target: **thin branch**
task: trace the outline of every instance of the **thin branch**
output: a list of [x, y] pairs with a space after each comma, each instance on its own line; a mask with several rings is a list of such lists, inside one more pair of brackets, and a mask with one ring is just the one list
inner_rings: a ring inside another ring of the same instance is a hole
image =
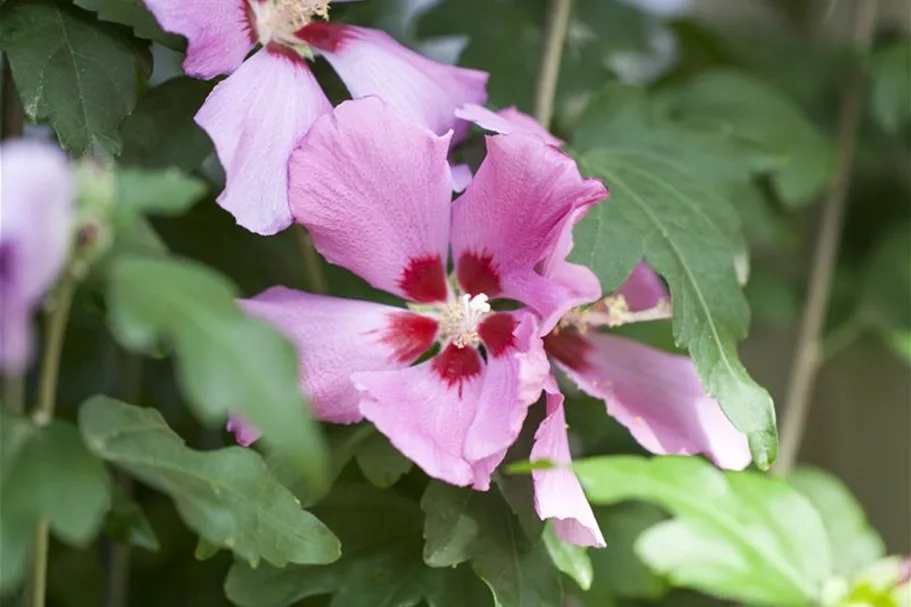
[[[38, 427], [50, 423], [54, 415], [61, 354], [72, 301], [76, 285], [76, 277], [68, 270], [61, 280], [58, 289], [55, 305], [50, 314], [42, 360], [41, 376], [39, 386], [37, 405], [32, 418]], [[44, 607], [46, 598], [49, 533], [48, 522], [41, 520], [36, 527], [33, 558], [30, 607]]]
[[[129, 603], [130, 574], [132, 549], [129, 543], [122, 543], [107, 538], [107, 571], [105, 601], [105, 607], [126, 607]], [[142, 358], [123, 351], [123, 395], [125, 402], [136, 405], [142, 402], [142, 388], [143, 366]], [[114, 472], [114, 479], [127, 499], [132, 499], [135, 492], [134, 480], [121, 469]]]
[[2, 103], [2, 124], [0, 124], [0, 137], [5, 140], [10, 138], [21, 137], [23, 133], [24, 123], [24, 111], [15, 86], [8, 61], [5, 56], [2, 68]]
[[555, 99], [563, 51], [568, 31], [572, 9], [573, 0], [550, 0], [550, 5], [548, 13], [548, 23], [546, 29], [544, 43], [536, 88], [534, 113], [536, 118], [541, 125], [548, 129], [553, 116]]
[[[781, 443], [778, 461], [775, 469], [778, 474], [785, 475], [796, 463], [810, 406], [813, 384], [821, 363], [821, 334], [826, 314], [841, 235], [856, 146], [856, 135], [866, 92], [866, 78], [861, 66], [857, 65], [852, 72], [844, 89], [838, 136], [838, 162], [831, 181], [812, 262], [807, 296], [798, 337], [781, 427]], [[871, 46], [879, 0], [857, 0], [857, 12], [854, 24], [854, 43], [858, 52], [865, 53]]]

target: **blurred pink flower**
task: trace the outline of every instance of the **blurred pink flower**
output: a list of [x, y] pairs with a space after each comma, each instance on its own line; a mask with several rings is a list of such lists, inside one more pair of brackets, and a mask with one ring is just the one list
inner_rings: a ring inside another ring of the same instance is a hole
[[[331, 110], [330, 103], [314, 78], [303, 55], [315, 51], [331, 64], [354, 98], [377, 95], [439, 135], [456, 128], [456, 137], [465, 129], [454, 116], [455, 108], [466, 102], [485, 102], [487, 73], [436, 63], [402, 46], [382, 31], [313, 20], [317, 17], [327, 18], [330, 0], [144, 0], [165, 30], [185, 36], [189, 44], [184, 69], [190, 75], [210, 79], [222, 74], [231, 75], [215, 87], [196, 116], [196, 122], [210, 135], [226, 174], [226, 187], [217, 200], [243, 227], [261, 234], [274, 234], [293, 222], [288, 202], [288, 157], [317, 117]], [[247, 55], [257, 43], [263, 47], [247, 59]]]
[[18, 374], [24, 371], [32, 357], [31, 315], [57, 278], [66, 261], [71, 238], [73, 183], [66, 155], [55, 145], [34, 141], [18, 140], [0, 144], [0, 369], [7, 373]]

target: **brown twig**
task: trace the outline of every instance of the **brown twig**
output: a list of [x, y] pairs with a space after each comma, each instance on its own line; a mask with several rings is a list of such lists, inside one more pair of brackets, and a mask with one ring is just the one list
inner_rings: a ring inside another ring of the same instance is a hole
[[[845, 85], [838, 132], [837, 166], [831, 181], [812, 261], [807, 298], [802, 316], [781, 427], [781, 445], [775, 471], [781, 475], [787, 474], [796, 463], [810, 406], [810, 399], [815, 378], [821, 364], [821, 333], [825, 320], [841, 235], [856, 147], [856, 136], [866, 91], [866, 78], [861, 66], [856, 65]], [[854, 24], [854, 41], [857, 51], [864, 53], [871, 47], [879, 0], [857, 0], [857, 12]]]

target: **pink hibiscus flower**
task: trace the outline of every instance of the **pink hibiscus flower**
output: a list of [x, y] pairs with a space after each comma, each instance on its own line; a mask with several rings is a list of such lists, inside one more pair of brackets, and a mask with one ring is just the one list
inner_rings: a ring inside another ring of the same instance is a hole
[[[540, 127], [521, 120], [505, 129], [513, 134], [487, 136], [487, 155], [465, 193], [451, 204], [451, 174], [446, 158], [450, 141], [408, 121], [378, 98], [344, 103], [316, 122], [291, 160], [291, 205], [295, 220], [305, 224], [326, 260], [350, 269], [372, 285], [409, 300], [409, 309], [308, 294], [277, 287], [242, 303], [247, 311], [280, 327], [299, 346], [303, 389], [310, 395], [317, 418], [345, 424], [367, 418], [430, 476], [483, 491], [520, 431], [529, 406], [545, 391], [547, 416], [538, 429], [530, 459], [555, 461], [559, 467], [533, 472], [536, 508], [542, 519], [553, 519], [558, 537], [580, 545], [604, 546], [604, 539], [573, 471], [562, 396], [552, 375], [552, 365], [576, 381], [582, 389], [606, 402], [609, 413], [625, 424], [645, 447], [657, 453], [704, 453], [724, 467], [744, 467], [750, 459], [746, 440], [724, 417], [717, 403], [704, 394], [691, 361], [614, 336], [598, 334], [594, 327], [667, 316], [669, 298], [658, 276], [641, 264], [618, 295], [603, 299], [599, 282], [590, 269], [566, 262], [574, 224], [609, 193], [599, 181], [581, 178], [575, 164]], [[490, 305], [498, 299], [522, 303], [500, 312]], [[455, 275], [447, 281], [446, 269], [450, 251]], [[435, 344], [440, 344], [436, 355], [416, 364]], [[246, 432], [249, 428], [235, 420], [231, 427]]]
[[[572, 159], [532, 135], [489, 136], [487, 156], [469, 189], [452, 204], [451, 172], [446, 159], [451, 135], [440, 136], [404, 118], [388, 104], [375, 97], [344, 103], [316, 122], [290, 160], [291, 206], [295, 219], [307, 227], [318, 250], [331, 262], [350, 269], [372, 285], [408, 300], [410, 310], [274, 288], [243, 304], [248, 311], [282, 327], [300, 347], [303, 385], [320, 420], [348, 423], [368, 418], [404, 453], [431, 475], [455, 484], [487, 489], [491, 473], [519, 433], [528, 406], [538, 398], [549, 371], [541, 339], [565, 313], [586, 300], [558, 278], [543, 276], [537, 267], [574, 213], [608, 196], [601, 182], [582, 179]], [[496, 312], [490, 304], [500, 299], [519, 301], [527, 307]], [[435, 357], [411, 366], [436, 343], [441, 347]], [[455, 268], [454, 280], [446, 279], [450, 247]]]
[[[226, 187], [217, 200], [243, 227], [261, 234], [274, 234], [293, 222], [288, 202], [288, 158], [316, 118], [332, 108], [311, 72], [305, 57], [315, 52], [327, 58], [354, 98], [377, 94], [402, 112], [440, 135], [456, 127], [458, 136], [465, 127], [457, 124], [454, 109], [464, 103], [485, 101], [487, 73], [440, 64], [408, 50], [381, 31], [314, 20], [328, 17], [328, 0], [144, 0], [165, 30], [187, 37], [188, 50], [184, 68], [188, 74], [207, 79], [223, 74], [231, 75], [215, 87], [196, 116], [196, 122], [210, 135], [226, 174]], [[247, 59], [256, 44], [262, 48]]]

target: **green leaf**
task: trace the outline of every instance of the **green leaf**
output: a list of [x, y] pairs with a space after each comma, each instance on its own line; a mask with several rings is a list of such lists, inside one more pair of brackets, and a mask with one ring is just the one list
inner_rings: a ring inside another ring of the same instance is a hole
[[584, 547], [574, 545], [562, 540], [557, 537], [552, 525], [548, 524], [545, 528], [542, 538], [548, 553], [555, 566], [561, 571], [572, 578], [584, 590], [588, 590], [591, 586], [593, 579], [593, 570], [592, 563]]
[[0, 47], [7, 55], [18, 91], [28, 118], [36, 122], [49, 121], [57, 134], [61, 145], [75, 156], [88, 155], [115, 156], [122, 147], [118, 131], [120, 123], [132, 110], [136, 102], [140, 69], [136, 50], [117, 33], [94, 22], [87, 13], [50, 0], [15, 0], [5, 4], [0, 12]]
[[199, 200], [207, 190], [207, 186], [202, 180], [186, 175], [175, 169], [157, 171], [140, 169], [123, 168], [115, 170], [115, 198], [118, 211], [135, 215], [144, 214], [178, 215], [184, 213], [191, 205]]
[[421, 502], [421, 507], [425, 515], [423, 560], [432, 567], [444, 567], [457, 565], [469, 559], [480, 530], [478, 523], [469, 511], [474, 495], [471, 491], [465, 491], [444, 483], [431, 483], [424, 492]]
[[862, 508], [848, 489], [837, 477], [823, 470], [809, 467], [802, 467], [793, 471], [787, 478], [788, 483], [809, 499], [821, 517], [827, 533], [835, 574], [851, 576], [885, 555], [885, 546], [881, 537], [869, 524]]
[[11, 416], [4, 411], [0, 414], [2, 445], [0, 468], [0, 555], [0, 590], [4, 591], [17, 584], [24, 575], [27, 556], [31, 549], [35, 527], [41, 519], [47, 521], [55, 537], [73, 546], [86, 547], [99, 531], [111, 502], [109, 479], [102, 463], [87, 450], [74, 426], [58, 419], [45, 426], [37, 427], [25, 419]]
[[591, 589], [585, 596], [588, 605], [595, 607], [613, 598], [641, 599], [656, 600], [664, 596], [669, 588], [667, 581], [650, 570], [634, 552], [633, 545], [643, 531], [668, 518], [660, 508], [648, 503], [638, 502], [618, 504], [609, 508], [595, 508], [596, 517], [603, 534], [608, 540], [607, 549], [590, 551], [594, 574], [594, 582]]
[[143, 482], [169, 495], [174, 501], [183, 520], [211, 544], [231, 549], [240, 557], [256, 565], [262, 559], [279, 566], [289, 563], [328, 563], [338, 558], [340, 551], [338, 539], [315, 517], [301, 508], [296, 499], [272, 477], [261, 457], [253, 450], [235, 447], [208, 452], [191, 451], [167, 425], [157, 411], [131, 406], [100, 395], [82, 404], [79, 416], [80, 428], [89, 447], [96, 455], [127, 471]]
[[652, 527], [637, 541], [637, 553], [651, 567], [668, 576], [673, 583], [725, 598], [751, 603], [802, 606], [817, 600], [821, 585], [832, 573], [828, 541], [820, 517], [806, 499], [783, 481], [748, 472], [721, 472], [705, 461], [697, 458], [672, 456], [650, 459], [634, 456], [593, 457], [575, 464], [574, 468], [590, 500], [596, 504], [609, 504], [631, 499], [651, 501], [669, 509], [678, 518]]
[[874, 116], [886, 130], [896, 132], [902, 127], [911, 123], [911, 71], [911, 41], [906, 39], [876, 52], [871, 58], [871, 109]]
[[184, 44], [181, 37], [166, 33], [161, 28], [154, 17], [141, 0], [75, 0], [76, 5], [96, 13], [100, 19], [125, 25], [131, 27], [137, 36], [155, 41], [177, 50], [182, 50]]
[[287, 456], [271, 453], [266, 453], [266, 462], [275, 477], [298, 498], [304, 506], [309, 506], [317, 503], [328, 494], [336, 480], [364, 442], [377, 431], [369, 422], [347, 426], [330, 425], [324, 428], [329, 462], [329, 474], [327, 482], [315, 486], [311, 478], [301, 472]]
[[425, 562], [434, 566], [444, 567], [470, 559], [472, 568], [491, 590], [497, 607], [561, 607], [563, 599], [560, 578], [541, 538], [529, 538], [503, 498], [492, 492], [482, 493], [431, 482], [422, 499], [422, 507], [426, 515], [424, 533], [426, 541], [424, 550]]
[[106, 536], [122, 544], [139, 547], [156, 553], [160, 546], [156, 535], [148, 519], [139, 504], [129, 499], [120, 485], [115, 484], [112, 506], [105, 522], [104, 532]]
[[735, 274], [734, 257], [738, 220], [733, 208], [712, 189], [680, 167], [676, 157], [646, 148], [607, 147], [582, 154], [577, 158], [583, 174], [603, 179], [613, 191], [610, 199], [595, 207], [574, 231], [576, 246], [570, 258], [591, 268], [598, 275], [606, 292], [617, 289], [642, 257], [668, 282], [672, 296], [674, 338], [678, 346], [688, 348], [707, 392], [718, 399], [724, 411], [737, 428], [747, 435], [756, 465], [767, 470], [777, 455], [777, 434], [771, 397], [750, 376], [737, 357], [737, 341], [745, 337], [749, 326], [749, 310]]
[[715, 123], [731, 136], [768, 153], [777, 160], [771, 169], [780, 194], [784, 202], [793, 207], [799, 206], [812, 202], [814, 195], [824, 188], [834, 168], [835, 153], [832, 145], [814, 124], [810, 122], [799, 107], [775, 88], [756, 78], [732, 71], [717, 70], [700, 74], [695, 80], [676, 93], [676, 109], [686, 119]]
[[412, 607], [425, 598], [432, 604], [442, 607], [460, 607], [469, 603], [456, 602], [458, 597], [445, 597], [444, 589], [452, 585], [446, 579], [456, 576], [463, 581], [462, 573], [454, 569], [439, 570], [426, 567], [421, 560], [420, 512], [414, 503], [388, 491], [381, 491], [369, 486], [340, 483], [314, 510], [339, 536], [346, 552], [341, 560], [329, 566], [317, 567], [294, 566], [281, 569], [265, 566], [253, 569], [241, 563], [234, 564], [224, 587], [230, 600], [241, 607], [283, 607], [312, 596], [333, 593], [332, 607]]
[[178, 376], [184, 392], [202, 420], [221, 423], [229, 414], [240, 413], [261, 431], [267, 446], [290, 457], [316, 487], [325, 482], [325, 454], [319, 429], [307, 416], [306, 406], [298, 384], [299, 367], [293, 346], [273, 327], [245, 316], [235, 303], [236, 291], [225, 279], [201, 265], [165, 259], [146, 259], [139, 257], [122, 257], [113, 264], [109, 289], [110, 317], [116, 337], [129, 349], [150, 351], [162, 339], [173, 345], [178, 357]]
[[357, 453], [356, 460], [361, 471], [370, 482], [380, 488], [387, 488], [392, 486], [405, 474], [411, 470], [412, 462], [404, 456], [381, 434], [373, 432], [365, 441]]
[[139, 100], [134, 111], [123, 121], [120, 131], [123, 142], [123, 151], [119, 162], [129, 166], [143, 166], [153, 168], [176, 167], [188, 172], [195, 171], [206, 157], [214, 150], [208, 135], [194, 122], [194, 116], [213, 87], [211, 82], [181, 76], [167, 81], [147, 91]]

